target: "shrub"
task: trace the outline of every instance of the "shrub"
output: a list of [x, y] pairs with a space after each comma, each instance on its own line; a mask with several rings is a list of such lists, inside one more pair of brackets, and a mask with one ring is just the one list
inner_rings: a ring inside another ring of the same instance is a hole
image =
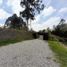
[[54, 41], [58, 41], [58, 39], [55, 35], [49, 34], [49, 40]]
[[43, 36], [43, 40], [48, 40], [48, 35], [49, 37], [48, 33], [44, 33]]
[[34, 39], [40, 38], [39, 37], [38, 33], [34, 32], [32, 34]]

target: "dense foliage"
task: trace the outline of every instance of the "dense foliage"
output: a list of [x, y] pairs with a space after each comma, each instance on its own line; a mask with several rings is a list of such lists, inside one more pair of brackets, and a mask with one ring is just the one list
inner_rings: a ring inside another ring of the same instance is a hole
[[22, 8], [25, 7], [25, 8], [26, 9], [21, 12], [20, 13], [21, 16], [25, 18], [27, 22], [27, 27], [28, 25], [28, 20], [31, 19], [29, 20], [34, 20], [34, 17], [37, 12], [40, 13], [40, 11], [44, 9], [44, 3], [43, 5], [42, 0], [21, 0], [20, 6], [21, 4]]
[[66, 24], [64, 19], [61, 19], [60, 22], [55, 28], [52, 32], [52, 33], [61, 37], [67, 38], [67, 24]]
[[12, 14], [14, 15], [10, 17], [9, 16], [5, 23], [5, 27], [12, 28], [19, 28], [19, 29], [23, 27], [26, 27], [26, 24], [20, 16], [19, 18], [16, 14]]

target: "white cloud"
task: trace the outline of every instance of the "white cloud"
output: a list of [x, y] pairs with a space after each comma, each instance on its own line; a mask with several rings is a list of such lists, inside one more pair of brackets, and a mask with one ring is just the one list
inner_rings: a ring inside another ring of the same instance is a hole
[[37, 23], [33, 24], [35, 23], [32, 23], [32, 29], [36, 31], [42, 30], [41, 29], [41, 25]]
[[35, 31], [44, 30], [42, 29], [47, 29], [49, 27], [51, 29], [53, 29], [54, 24], [56, 26], [60, 21], [60, 17], [52, 17], [50, 18], [46, 21], [41, 24], [37, 23], [39, 22], [35, 23], [37, 22], [32, 22], [32, 27]]
[[5, 24], [1, 24], [0, 22], [0, 25], [1, 29], [4, 25]]
[[43, 1], [45, 5], [45, 6], [49, 6], [52, 0], [43, 0]]
[[45, 16], [48, 16], [52, 14], [57, 10], [51, 6], [47, 7], [49, 8], [44, 8], [43, 13], [41, 13]]
[[50, 18], [42, 24], [42, 28], [46, 28], [45, 29], [49, 27], [51, 30], [55, 24], [55, 27], [60, 21], [60, 17], [52, 17]]
[[[55, 19], [59, 19], [54, 17], [53, 19], [53, 17], [44, 22], [44, 21], [41, 20], [42, 19], [46, 17], [48, 17], [53, 14], [53, 13], [57, 10], [52, 7], [53, 6], [48, 6], [50, 7], [44, 9], [41, 13], [42, 14], [40, 14], [35, 17], [36, 18], [33, 22], [32, 20], [32, 28], [37, 31], [48, 27], [50, 26], [51, 27], [54, 26], [51, 24], [56, 24], [53, 22], [57, 20]], [[41, 24], [40, 20], [43, 22]], [[40, 23], [40, 24], [39, 25], [39, 23]], [[47, 26], [44, 26], [45, 25]], [[52, 26], [51, 26], [51, 25], [52, 25]]]
[[0, 9], [0, 19], [4, 19], [10, 16], [10, 14], [9, 14], [2, 9]]
[[62, 8], [58, 11], [61, 13], [67, 13], [67, 8], [65, 7], [63, 8]]
[[32, 22], [35, 23], [40, 22], [40, 20], [53, 14], [53, 13], [57, 10], [52, 7], [52, 6], [48, 6], [50, 7], [44, 9], [39, 15], [35, 16], [35, 20]]
[[12, 7], [13, 13], [16, 13], [19, 17], [19, 12], [23, 10], [21, 6], [20, 5], [21, 0], [8, 0], [7, 4]]
[[3, 0], [0, 0], [0, 4], [2, 4]]

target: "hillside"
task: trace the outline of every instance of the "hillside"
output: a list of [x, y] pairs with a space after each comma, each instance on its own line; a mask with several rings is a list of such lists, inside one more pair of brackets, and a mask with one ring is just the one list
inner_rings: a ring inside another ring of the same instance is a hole
[[19, 42], [25, 40], [33, 39], [32, 33], [28, 31], [27, 31], [24, 29], [20, 30], [12, 29], [1, 29], [0, 27], [0, 46], [12, 43]]

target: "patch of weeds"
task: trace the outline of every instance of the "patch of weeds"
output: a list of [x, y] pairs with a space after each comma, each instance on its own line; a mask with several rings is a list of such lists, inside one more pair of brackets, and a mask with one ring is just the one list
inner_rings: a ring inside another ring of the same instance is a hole
[[61, 64], [61, 67], [67, 67], [67, 49], [57, 41], [49, 41], [49, 45], [50, 47], [53, 51], [54, 52], [57, 59]]

